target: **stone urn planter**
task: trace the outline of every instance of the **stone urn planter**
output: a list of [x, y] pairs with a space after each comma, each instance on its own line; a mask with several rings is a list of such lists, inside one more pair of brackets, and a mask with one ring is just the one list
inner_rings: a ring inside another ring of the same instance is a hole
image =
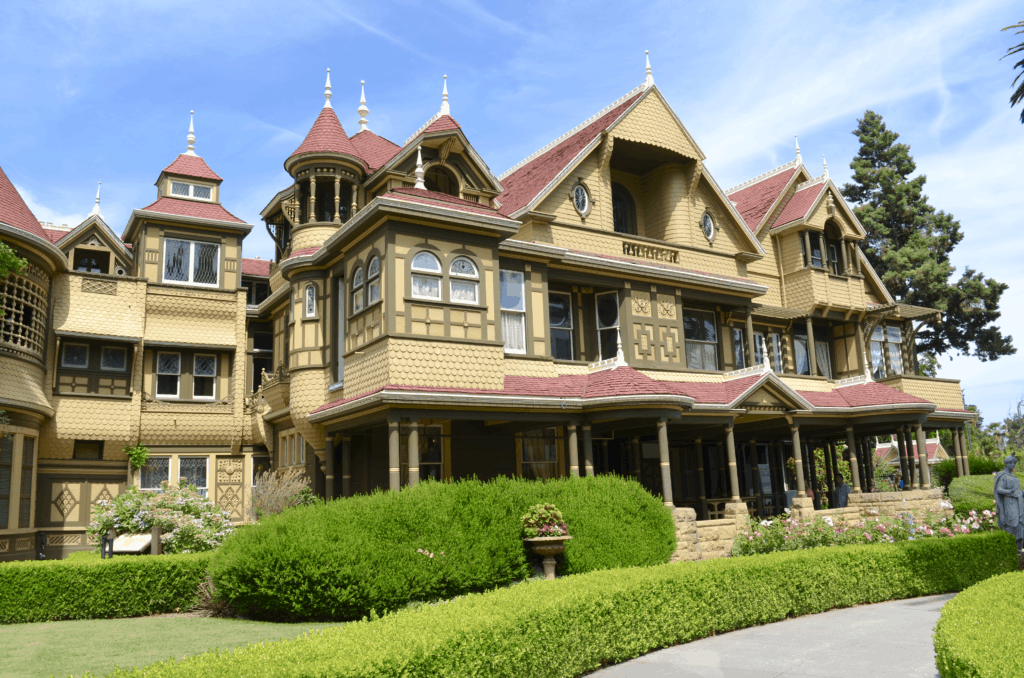
[[563, 553], [568, 540], [573, 538], [569, 535], [562, 536], [528, 538], [524, 539], [524, 543], [537, 555], [543, 557], [543, 566], [546, 579], [551, 580], [555, 579], [555, 575], [556, 563], [554, 557]]

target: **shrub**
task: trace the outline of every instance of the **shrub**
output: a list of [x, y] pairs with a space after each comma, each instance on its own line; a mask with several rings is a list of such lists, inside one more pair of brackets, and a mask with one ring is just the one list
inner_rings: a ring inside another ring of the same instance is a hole
[[168, 660], [137, 669], [116, 671], [110, 675], [155, 678], [197, 678], [201, 676], [511, 676], [575, 676], [664, 647], [735, 629], [835, 608], [959, 590], [1016, 566], [1013, 537], [1002, 532], [955, 539], [800, 551], [752, 557], [595, 572], [553, 581], [537, 580], [436, 605], [426, 605], [385, 616], [312, 632], [295, 640], [251, 645], [231, 651], [213, 651], [177, 662]]
[[290, 506], [317, 503], [310, 498], [315, 496], [308, 487], [304, 471], [300, 466], [277, 471], [268, 471], [258, 475], [252, 490], [252, 496], [250, 520], [258, 520], [264, 516], [280, 513]]
[[[953, 505], [956, 515], [961, 516], [967, 515], [971, 511], [995, 510], [994, 489], [994, 475], [977, 475], [955, 478], [949, 487], [949, 498]], [[1024, 487], [1024, 473], [1017, 473], [1016, 475], [1022, 482]]]
[[371, 612], [395, 609], [411, 601], [437, 599], [496, 587], [531, 576], [532, 571], [522, 539], [522, 517], [528, 508], [539, 503], [557, 503], [574, 538], [568, 543], [560, 569], [563, 574], [666, 562], [675, 548], [675, 527], [670, 511], [634, 480], [612, 475], [540, 482], [502, 477], [486, 483], [476, 480], [439, 483], [427, 480], [397, 493], [386, 491], [329, 502], [325, 505], [298, 507], [265, 518], [227, 541], [216, 553], [210, 567], [214, 584], [227, 603], [246, 616], [283, 619], [356, 619]]
[[1024, 616], [1024, 572], [1015, 572], [992, 578], [968, 588], [944, 606], [934, 634], [937, 667], [942, 678], [963, 677], [1015, 678], [1024, 675], [1024, 660], [1020, 646], [1020, 621]]
[[96, 503], [97, 511], [86, 532], [97, 541], [112, 528], [119, 534], [132, 533], [148, 533], [154, 525], [163, 528], [161, 542], [165, 553], [192, 553], [212, 550], [221, 544], [224, 538], [232, 532], [230, 515], [207, 497], [202, 496], [195, 487], [187, 485], [173, 489], [165, 484], [161, 493], [148, 492], [132, 487], [112, 500], [101, 500]]
[[[998, 459], [994, 459], [987, 456], [977, 455], [969, 455], [969, 466], [972, 475], [990, 475], [1003, 469], [1003, 462]], [[956, 475], [956, 459], [948, 459], [940, 462], [931, 467], [931, 471], [933, 479], [933, 485], [940, 485], [944, 488], [949, 488], [952, 481]]]
[[90, 619], [131, 617], [190, 609], [197, 601], [197, 587], [206, 574], [209, 554], [153, 556], [120, 556], [106, 560], [90, 557], [50, 561], [25, 561], [0, 564], [0, 623], [7, 624], [72, 619]]

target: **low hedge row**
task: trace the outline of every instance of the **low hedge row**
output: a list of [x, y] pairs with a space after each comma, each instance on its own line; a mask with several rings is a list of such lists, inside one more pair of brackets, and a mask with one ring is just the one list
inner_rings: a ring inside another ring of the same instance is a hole
[[[972, 509], [979, 512], [986, 510], [995, 511], [994, 496], [994, 477], [991, 473], [984, 475], [976, 475], [954, 478], [949, 487], [948, 494], [957, 516], [966, 516]], [[1022, 481], [1024, 487], [1024, 473], [1016, 473], [1017, 477]]]
[[107, 560], [83, 557], [68, 560], [11, 562], [0, 564], [0, 624], [7, 624], [58, 620], [132, 617], [190, 609], [196, 604], [198, 584], [206, 577], [210, 555], [200, 554], [150, 556], [122, 556]]
[[1024, 617], [1024, 572], [1015, 572], [992, 578], [969, 588], [944, 605], [934, 636], [934, 644], [940, 676], [944, 678], [1018, 678], [1024, 675], [1024, 656], [1021, 652], [1021, 621]]
[[397, 609], [409, 602], [431, 600], [495, 588], [532, 575], [532, 566], [522, 540], [522, 517], [533, 504], [554, 503], [561, 511], [572, 536], [559, 567], [562, 574], [666, 563], [676, 547], [675, 525], [670, 511], [634, 479], [607, 475], [540, 482], [503, 477], [489, 481], [423, 482], [399, 492], [381, 492], [292, 509], [262, 519], [260, 523], [232, 536], [212, 556], [210, 571], [219, 595], [240, 613], [253, 618], [284, 620], [346, 620]]
[[[971, 475], [990, 475], [1003, 469], [1003, 462], [997, 458], [972, 454], [968, 456]], [[934, 465], [931, 469], [933, 487], [940, 484], [944, 488], [948, 488], [956, 475], [956, 459], [946, 459]]]
[[365, 620], [310, 633], [294, 640], [248, 646], [230, 651], [213, 651], [178, 661], [169, 660], [133, 670], [118, 670], [109, 675], [155, 678], [190, 678], [202, 676], [440, 676], [574, 676], [664, 647], [717, 633], [835, 608], [959, 590], [1017, 566], [1013, 537], [1002, 532], [953, 539], [816, 549], [742, 558], [594, 572], [552, 581], [541, 580], [394, 613], [373, 621]]

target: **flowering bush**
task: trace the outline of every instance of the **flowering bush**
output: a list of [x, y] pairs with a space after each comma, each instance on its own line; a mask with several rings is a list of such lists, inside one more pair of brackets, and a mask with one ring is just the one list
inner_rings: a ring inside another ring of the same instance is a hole
[[135, 533], [148, 533], [153, 526], [160, 526], [163, 531], [161, 542], [165, 553], [190, 553], [213, 550], [232, 532], [230, 514], [199, 493], [195, 487], [187, 485], [179, 488], [170, 488], [165, 482], [160, 493], [144, 491], [134, 487], [112, 500], [101, 500], [96, 503], [96, 509], [87, 531], [97, 541], [113, 527], [118, 534]]
[[551, 537], [564, 536], [568, 535], [568, 529], [560, 511], [553, 504], [537, 504], [530, 508], [522, 518], [524, 538]]
[[980, 512], [972, 511], [964, 518], [951, 518], [929, 512], [923, 519], [916, 518], [910, 512], [894, 517], [871, 516], [860, 521], [843, 522], [826, 515], [805, 522], [791, 516], [788, 511], [785, 516], [759, 521], [752, 519], [749, 528], [736, 536], [732, 554], [738, 556], [829, 546], [875, 543], [892, 543], [936, 537], [951, 537], [956, 535], [997, 529], [995, 513], [987, 510]]

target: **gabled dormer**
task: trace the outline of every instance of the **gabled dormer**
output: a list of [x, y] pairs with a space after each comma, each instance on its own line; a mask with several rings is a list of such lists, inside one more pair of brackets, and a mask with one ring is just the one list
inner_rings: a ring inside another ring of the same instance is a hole
[[55, 243], [59, 249], [67, 255], [70, 270], [89, 273], [122, 276], [128, 275], [132, 270], [133, 257], [132, 253], [105, 222], [100, 211], [100, 186], [98, 186], [95, 205], [89, 216]]

